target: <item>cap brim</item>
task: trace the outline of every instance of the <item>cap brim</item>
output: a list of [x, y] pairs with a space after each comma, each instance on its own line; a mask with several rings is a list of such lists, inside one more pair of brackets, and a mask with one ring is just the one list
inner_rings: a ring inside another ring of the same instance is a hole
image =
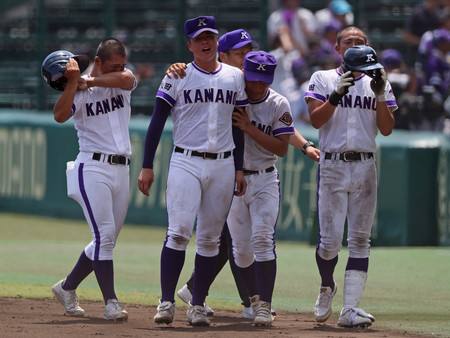
[[80, 71], [80, 73], [83, 73], [88, 67], [90, 63], [89, 57], [86, 55], [74, 55], [73, 58], [77, 61]]
[[253, 72], [246, 70], [245, 69], [244, 74], [245, 80], [248, 81], [253, 82], [258, 81], [266, 83], [270, 85], [273, 82], [274, 76], [273, 74], [264, 74], [257, 72]]
[[218, 34], [218, 30], [217, 30], [210, 28], [204, 28], [202, 29], [201, 29], [191, 34], [190, 34], [186, 36], [190, 38], [194, 38], [196, 37], [200, 34], [206, 31], [208, 31], [212, 32], [216, 34]]

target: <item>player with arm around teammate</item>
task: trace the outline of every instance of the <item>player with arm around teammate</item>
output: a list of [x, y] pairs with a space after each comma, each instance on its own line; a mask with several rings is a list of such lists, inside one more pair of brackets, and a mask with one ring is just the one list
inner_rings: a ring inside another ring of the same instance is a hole
[[243, 150], [234, 154], [241, 159], [233, 157], [234, 144], [231, 119], [234, 106], [247, 105], [243, 73], [238, 69], [218, 62], [216, 58], [218, 41], [218, 33], [213, 16], [203, 16], [185, 21], [185, 33], [188, 39], [188, 46], [194, 57], [194, 61], [187, 66], [185, 79], [178, 80], [164, 78], [158, 91], [154, 110], [146, 137], [143, 167], [138, 182], [139, 188], [146, 196], [153, 181], [153, 160], [160, 137], [169, 113], [172, 113], [174, 149], [170, 162], [167, 184], [166, 195], [168, 218], [168, 229], [161, 256], [161, 287], [162, 295], [154, 319], [156, 323], [170, 324], [173, 320], [175, 309], [174, 293], [185, 259], [185, 252], [193, 231], [195, 221], [197, 218], [196, 242], [197, 246], [194, 272], [193, 292], [187, 313], [187, 322], [194, 326], [209, 326], [210, 322], [203, 304], [215, 274], [219, 249], [219, 240], [234, 193], [238, 195], [245, 193], [246, 184], [242, 170], [242, 162]]
[[326, 321], [332, 313], [332, 300], [337, 290], [337, 286], [333, 278], [334, 270], [338, 260], [346, 218], [348, 225], [348, 245], [349, 255], [346, 266], [343, 293], [343, 305], [337, 325], [345, 327], [366, 327], [371, 325], [375, 318], [358, 307], [367, 276], [369, 261], [370, 238], [376, 208], [377, 190], [377, 176], [375, 156], [376, 146], [375, 140], [378, 130], [385, 136], [389, 135], [394, 127], [393, 110], [398, 108], [384, 69], [378, 62], [375, 51], [368, 46], [366, 33], [357, 26], [346, 26], [338, 34], [335, 48], [343, 60], [340, 68], [320, 71], [313, 74], [309, 82], [309, 88], [305, 96], [312, 125], [319, 130], [320, 157], [318, 181], [318, 208], [319, 240], [316, 251], [316, 260], [321, 279], [321, 284], [317, 301], [314, 309], [315, 319], [320, 322]]
[[233, 243], [233, 249], [236, 265], [238, 266], [251, 298], [251, 305], [254, 310], [254, 318], [253, 322], [255, 326], [272, 326], [271, 304], [276, 274], [275, 232], [279, 212], [280, 200], [280, 187], [279, 174], [275, 166], [278, 157], [283, 157], [287, 152], [290, 138], [294, 133], [293, 119], [287, 99], [268, 87], [272, 84], [277, 61], [273, 55], [263, 51], [247, 53], [244, 63], [244, 73], [249, 104], [246, 110], [241, 109], [233, 114], [233, 124], [241, 129], [244, 133], [245, 139], [244, 162], [244, 174], [247, 181], [246, 195], [234, 197], [227, 220]]
[[127, 320], [128, 313], [118, 301], [114, 288], [113, 263], [113, 250], [127, 213], [129, 192], [129, 168], [131, 149], [128, 125], [131, 113], [130, 97], [137, 83], [135, 77], [125, 66], [127, 58], [125, 46], [119, 41], [112, 38], [100, 42], [90, 74], [80, 77], [80, 68], [72, 57], [67, 64], [64, 76], [67, 80], [64, 90], [54, 107], [54, 119], [61, 124], [72, 117], [78, 135], [80, 151], [75, 161], [67, 163], [67, 176], [68, 196], [77, 201], [81, 206], [92, 233], [93, 239], [84, 249], [70, 274], [51, 288], [55, 297], [64, 308], [66, 316], [84, 316], [84, 310], [79, 306], [75, 290], [78, 286], [90, 273], [94, 271], [105, 302], [104, 318], [108, 320]]

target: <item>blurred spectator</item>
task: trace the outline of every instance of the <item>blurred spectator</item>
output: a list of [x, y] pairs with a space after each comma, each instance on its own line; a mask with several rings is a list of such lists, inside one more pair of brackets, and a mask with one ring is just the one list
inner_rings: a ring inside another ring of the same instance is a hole
[[424, 129], [442, 131], [443, 127], [443, 121], [445, 117], [445, 102], [449, 95], [450, 77], [450, 61], [448, 57], [450, 52], [450, 31], [444, 28], [433, 30], [433, 47], [430, 53], [424, 61], [424, 73], [426, 85], [422, 87], [422, 94], [425, 100], [425, 105], [428, 107], [426, 116], [429, 123], [424, 125]]
[[[424, 61], [431, 52], [433, 48], [433, 36], [434, 30], [429, 30], [422, 35], [418, 49], [418, 53], [416, 63], [416, 70], [422, 72], [424, 71]], [[440, 15], [440, 23], [439, 28], [444, 28], [442, 29], [450, 30], [450, 7], [446, 7]]]
[[306, 59], [307, 59], [308, 65], [312, 68], [313, 72], [317, 70], [324, 69], [336, 68], [340, 66], [341, 62], [341, 57], [336, 50], [335, 47], [338, 33], [343, 26], [339, 21], [332, 19], [325, 28], [320, 39], [310, 42], [310, 52]]
[[317, 24], [317, 33], [322, 36], [327, 26], [331, 24], [334, 20], [335, 23], [337, 21], [342, 27], [353, 24], [354, 20], [354, 16], [352, 10], [352, 6], [345, 0], [332, 0], [328, 1], [328, 5], [326, 8], [319, 10], [315, 13], [315, 16]]
[[310, 125], [309, 115], [307, 105], [304, 96], [306, 92], [308, 87], [309, 79], [312, 73], [310, 68], [307, 62], [304, 58], [300, 58], [293, 61], [292, 66], [292, 71], [294, 82], [292, 90], [286, 95], [291, 107], [291, 111], [294, 119], [294, 125], [298, 127], [300, 125]]
[[423, 0], [423, 2], [415, 6], [411, 14], [407, 19], [405, 23], [405, 27], [403, 31], [403, 40], [410, 46], [412, 54], [416, 53], [418, 49], [422, 35], [427, 31], [437, 29], [440, 23], [439, 14], [441, 0]]
[[391, 85], [395, 96], [396, 96], [399, 108], [394, 112], [395, 122], [395, 128], [400, 129], [418, 129], [421, 127], [423, 114], [423, 98], [416, 95], [417, 91], [417, 79], [413, 71], [407, 67], [400, 52], [395, 49], [387, 49], [381, 52], [380, 62], [384, 67], [387, 74], [387, 78]]
[[276, 49], [277, 42], [280, 42], [282, 48], [287, 52], [297, 49], [303, 57], [309, 54], [309, 41], [315, 39], [316, 25], [314, 14], [308, 9], [301, 7], [301, 0], [282, 0], [282, 8], [275, 11], [269, 16], [267, 23], [267, 29], [270, 48]]
[[293, 61], [301, 57], [300, 53], [297, 49], [293, 49], [287, 52], [283, 47], [279, 37], [276, 37], [273, 42], [275, 48], [269, 52], [277, 59], [278, 65], [275, 70], [274, 79], [271, 85], [271, 89], [277, 92], [286, 97], [288, 97], [288, 94], [292, 91], [295, 84], [295, 80], [292, 73], [292, 65]]

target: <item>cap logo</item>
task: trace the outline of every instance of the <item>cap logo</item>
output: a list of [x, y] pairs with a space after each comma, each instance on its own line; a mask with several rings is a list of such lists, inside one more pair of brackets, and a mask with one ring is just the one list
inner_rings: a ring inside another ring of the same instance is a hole
[[249, 39], [248, 34], [247, 36], [247, 32], [241, 32], [241, 40], [245, 40]]
[[367, 54], [367, 57], [366, 62], [373, 62], [376, 60], [373, 58], [373, 54]]
[[265, 66], [265, 64], [259, 64], [258, 68], [256, 69], [259, 71], [264, 71], [265, 72], [266, 71]]
[[202, 18], [200, 19], [199, 20], [198, 26], [200, 27], [201, 26], [206, 26], [207, 24], [205, 22], [205, 18]]

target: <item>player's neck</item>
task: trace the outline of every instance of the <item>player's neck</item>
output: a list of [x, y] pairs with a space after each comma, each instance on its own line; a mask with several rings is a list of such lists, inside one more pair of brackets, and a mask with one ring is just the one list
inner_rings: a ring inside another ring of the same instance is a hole
[[220, 68], [220, 64], [215, 58], [214, 60], [204, 61], [196, 59], [195, 58], [194, 62], [197, 67], [207, 72], [211, 73], [215, 71]]

